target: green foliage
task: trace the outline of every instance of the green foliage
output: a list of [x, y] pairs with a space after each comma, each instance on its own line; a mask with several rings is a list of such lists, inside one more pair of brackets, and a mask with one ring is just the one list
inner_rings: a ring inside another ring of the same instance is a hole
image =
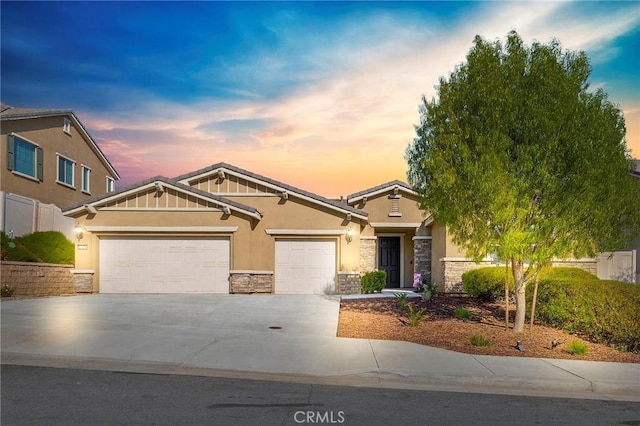
[[56, 264], [74, 264], [75, 254], [74, 245], [62, 233], [55, 231], [48, 231], [29, 234], [10, 240], [4, 232], [0, 233], [1, 254], [2, 260], [7, 260], [29, 262], [40, 262]]
[[[536, 41], [528, 48], [516, 32], [508, 33], [506, 42], [484, 40], [477, 35], [465, 61], [446, 77], [440, 77], [437, 96], [431, 100], [423, 99], [420, 124], [416, 128], [416, 139], [407, 147], [408, 179], [421, 198], [421, 207], [430, 212], [438, 223], [447, 226], [454, 242], [476, 260], [494, 252], [513, 266], [514, 281], [522, 296], [537, 267], [554, 257], [563, 258], [619, 249], [640, 233], [640, 183], [630, 176], [632, 165], [625, 143], [626, 128], [622, 111], [608, 100], [602, 89], [590, 90], [588, 80], [592, 68], [585, 52], [564, 51], [557, 39], [545, 45]], [[518, 297], [515, 331], [521, 331], [524, 319], [523, 299]]]
[[[479, 298], [483, 300], [494, 300], [496, 297], [504, 295], [505, 268], [499, 266], [495, 267], [488, 267], [475, 269], [465, 272], [462, 276], [463, 287], [466, 293], [473, 297]], [[513, 277], [509, 269], [509, 290], [512, 294], [515, 290], [514, 286]]]
[[367, 273], [362, 276], [361, 281], [361, 290], [363, 294], [365, 294], [377, 292], [381, 292], [385, 287], [386, 283], [386, 271], [373, 271]]
[[576, 340], [571, 340], [567, 345], [567, 350], [570, 354], [577, 355], [582, 355], [587, 354], [588, 350], [588, 345], [580, 341]]
[[456, 308], [453, 313], [455, 318], [462, 319], [468, 319], [471, 315], [468, 309], [464, 308]]
[[472, 335], [470, 339], [470, 343], [475, 346], [479, 346], [484, 347], [489, 346], [490, 342], [489, 339], [482, 335]]
[[628, 283], [595, 279], [589, 280], [580, 280], [543, 278], [539, 284], [536, 318], [540, 323], [565, 330], [571, 333], [577, 333], [592, 341], [614, 346], [632, 352], [640, 353], [640, 308], [640, 286]]
[[400, 308], [401, 309], [405, 309], [408, 303], [408, 295], [405, 293], [394, 293], [395, 298], [397, 303]]
[[426, 308], [422, 308], [418, 310], [414, 310], [414, 306], [411, 304], [407, 304], [407, 314], [410, 326], [414, 327], [418, 326], [420, 322], [424, 319], [423, 315], [426, 310]]
[[0, 287], [0, 297], [10, 297], [14, 294], [15, 290], [14, 288], [10, 287], [6, 284]]
[[[504, 266], [497, 266], [493, 267], [485, 267], [472, 270], [465, 272], [462, 276], [463, 287], [466, 293], [473, 297], [476, 297], [482, 300], [494, 300], [498, 297], [504, 297], [504, 290], [505, 270]], [[540, 270], [540, 279], [550, 279], [565, 280], [570, 279], [593, 280], [598, 280], [596, 276], [588, 272], [578, 268], [568, 267], [547, 267]], [[509, 290], [511, 294], [515, 291], [513, 276], [509, 269]]]

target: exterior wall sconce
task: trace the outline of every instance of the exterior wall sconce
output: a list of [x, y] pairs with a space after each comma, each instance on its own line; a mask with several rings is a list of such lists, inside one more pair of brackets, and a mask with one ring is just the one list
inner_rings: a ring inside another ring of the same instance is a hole
[[83, 228], [80, 224], [76, 224], [75, 229], [74, 227], [74, 232], [76, 236], [77, 240], [82, 240], [83, 236]]
[[347, 243], [349, 243], [353, 241], [354, 232], [350, 227], [347, 231], [345, 238], [346, 238]]

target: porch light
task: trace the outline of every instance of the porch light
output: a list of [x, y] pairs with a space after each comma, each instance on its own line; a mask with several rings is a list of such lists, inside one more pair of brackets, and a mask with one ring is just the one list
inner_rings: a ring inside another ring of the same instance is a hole
[[76, 224], [74, 231], [75, 234], [77, 239], [80, 240], [83, 238], [83, 229], [81, 225], [80, 224]]
[[354, 234], [354, 232], [350, 227], [347, 231], [346, 236], [346, 240], [348, 243], [352, 242]]

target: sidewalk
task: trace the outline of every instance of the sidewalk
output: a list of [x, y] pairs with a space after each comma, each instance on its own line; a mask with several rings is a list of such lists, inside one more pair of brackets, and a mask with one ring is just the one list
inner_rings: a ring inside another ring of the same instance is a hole
[[173, 374], [188, 374], [330, 384], [469, 392], [497, 393], [640, 401], [640, 364], [629, 364], [532, 358], [518, 358], [470, 355], [405, 342], [336, 338], [339, 298], [335, 296], [159, 295], [93, 295], [8, 301], [1, 302], [1, 363]]

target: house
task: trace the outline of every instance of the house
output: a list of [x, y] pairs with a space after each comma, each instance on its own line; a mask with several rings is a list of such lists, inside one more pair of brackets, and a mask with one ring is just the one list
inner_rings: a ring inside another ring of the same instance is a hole
[[114, 191], [119, 175], [72, 110], [16, 108], [0, 103], [1, 144], [0, 205], [2, 213], [0, 221], [3, 230], [13, 230], [18, 235], [36, 230], [54, 229], [45, 225], [43, 209], [49, 205], [58, 207], [44, 210], [48, 212], [64, 206], [76, 203]]
[[[445, 227], [436, 223], [418, 205], [419, 197], [407, 183], [392, 181], [335, 200], [327, 198], [226, 163], [219, 163], [172, 179], [158, 176], [120, 190], [87, 200], [65, 208], [63, 213], [77, 222], [75, 279], [83, 280], [86, 291], [108, 293], [298, 293], [339, 294], [360, 293], [360, 274], [377, 269], [387, 271], [387, 288], [412, 288], [415, 272], [424, 280], [436, 282], [443, 292], [461, 292], [461, 273], [482, 266], [465, 257], [453, 243]], [[595, 263], [590, 259], [588, 265], [595, 270]]]

